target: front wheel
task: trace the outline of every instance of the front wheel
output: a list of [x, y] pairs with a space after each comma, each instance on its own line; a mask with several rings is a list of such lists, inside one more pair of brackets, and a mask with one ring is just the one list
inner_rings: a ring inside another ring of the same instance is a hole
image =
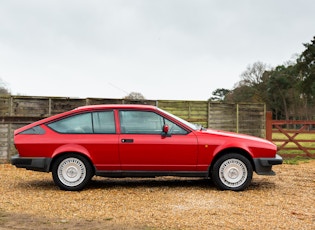
[[83, 189], [90, 181], [93, 175], [92, 167], [88, 160], [84, 157], [76, 154], [67, 154], [58, 158], [54, 163], [52, 167], [52, 173], [53, 179], [55, 183], [59, 188], [63, 190], [74, 191], [78, 191]]
[[247, 188], [251, 182], [252, 178], [253, 170], [252, 166], [250, 162], [247, 158], [242, 155], [234, 153], [230, 153], [222, 156], [215, 162], [212, 168], [211, 173], [211, 177], [216, 186], [220, 189], [225, 190], [241, 191]]

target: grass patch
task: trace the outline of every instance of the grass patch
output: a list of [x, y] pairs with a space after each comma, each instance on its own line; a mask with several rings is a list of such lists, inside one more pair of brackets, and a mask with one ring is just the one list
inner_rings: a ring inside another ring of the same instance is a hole
[[297, 157], [285, 159], [283, 161], [284, 164], [298, 165], [300, 163], [307, 163], [311, 160], [309, 158], [301, 157], [302, 156], [297, 156]]

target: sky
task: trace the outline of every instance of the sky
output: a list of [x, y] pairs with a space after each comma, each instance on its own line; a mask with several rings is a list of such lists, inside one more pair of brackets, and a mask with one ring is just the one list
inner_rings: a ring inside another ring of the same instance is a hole
[[232, 89], [248, 66], [258, 61], [274, 67], [285, 63], [304, 50], [303, 43], [309, 43], [315, 35], [315, 0], [309, 0], [146, 0], [0, 0], [0, 78], [13, 95], [44, 96], [55, 96], [79, 98], [122, 98], [133, 92], [141, 93], [146, 99], [157, 100], [208, 100], [215, 89], [220, 88]]

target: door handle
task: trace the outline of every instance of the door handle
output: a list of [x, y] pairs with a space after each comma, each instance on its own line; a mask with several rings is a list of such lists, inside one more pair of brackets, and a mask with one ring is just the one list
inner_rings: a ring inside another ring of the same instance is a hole
[[121, 142], [124, 143], [132, 143], [135, 141], [132, 139], [122, 139]]

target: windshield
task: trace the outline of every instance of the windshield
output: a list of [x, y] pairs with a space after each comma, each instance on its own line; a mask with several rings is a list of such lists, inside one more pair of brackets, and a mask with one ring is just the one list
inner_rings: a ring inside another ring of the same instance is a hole
[[195, 124], [193, 124], [185, 120], [170, 113], [166, 111], [159, 108], [157, 108], [157, 109], [171, 117], [179, 121], [189, 127], [194, 130], [196, 130], [200, 129], [200, 126], [199, 126]]

